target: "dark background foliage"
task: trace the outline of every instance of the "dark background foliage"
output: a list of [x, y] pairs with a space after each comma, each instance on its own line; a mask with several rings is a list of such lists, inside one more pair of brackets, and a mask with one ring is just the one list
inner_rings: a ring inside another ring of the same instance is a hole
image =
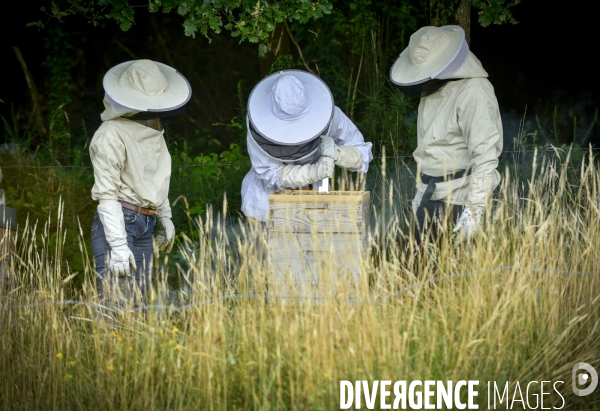
[[[226, 32], [193, 37], [185, 37], [182, 26], [184, 18], [174, 13], [150, 13], [144, 8], [135, 9], [135, 22], [129, 31], [123, 32], [113, 20], [102, 20], [96, 28], [82, 18], [71, 16], [61, 20], [49, 19], [38, 9], [49, 2], [39, 0], [30, 2], [15, 2], [1, 29], [4, 83], [0, 89], [0, 114], [9, 119], [12, 106], [21, 127], [25, 127], [32, 113], [31, 97], [21, 67], [12, 49], [13, 45], [20, 49], [41, 95], [40, 107], [47, 123], [54, 121], [55, 139], [68, 127], [71, 146], [83, 146], [100, 122], [98, 114], [102, 111], [102, 76], [112, 66], [126, 60], [138, 58], [156, 59], [178, 68], [191, 82], [194, 92], [187, 116], [171, 125], [169, 133], [179, 145], [184, 139], [192, 149], [201, 152], [219, 151], [240, 138], [239, 129], [215, 124], [229, 124], [234, 117], [242, 124], [236, 88], [239, 82], [244, 100], [261, 76], [259, 56], [260, 44], [241, 42]], [[484, 28], [477, 22], [477, 9], [471, 8], [471, 47], [489, 73], [504, 114], [508, 140], [514, 137], [515, 129], [526, 108], [531, 120], [537, 114], [543, 122], [551, 124], [556, 107], [558, 127], [572, 130], [574, 119], [580, 132], [590, 125], [599, 102], [598, 81], [594, 66], [594, 15], [580, 5], [555, 7], [541, 0], [528, 0], [511, 8], [518, 24], [490, 25]], [[358, 122], [366, 125], [368, 137], [375, 138], [387, 105], [377, 108], [391, 91], [385, 79], [393, 59], [406, 46], [409, 34], [431, 18], [424, 1], [398, 2], [356, 0], [351, 2], [334, 1], [332, 13], [304, 24], [291, 23], [290, 28], [310, 68], [319, 72], [332, 89], [338, 104]], [[293, 67], [303, 68], [295, 46], [288, 41], [289, 55], [276, 60], [271, 69]], [[41, 19], [48, 22], [44, 29], [25, 27], [27, 23]], [[598, 125], [588, 137], [594, 142], [598, 135]], [[407, 152], [412, 144], [406, 143], [399, 146]], [[404, 107], [397, 100], [390, 108]], [[44, 140], [39, 135], [33, 142], [38, 144]]]

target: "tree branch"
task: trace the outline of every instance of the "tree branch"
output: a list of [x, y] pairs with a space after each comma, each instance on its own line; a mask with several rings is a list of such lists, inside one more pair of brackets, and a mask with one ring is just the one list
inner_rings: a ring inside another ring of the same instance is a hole
[[135, 60], [139, 59], [133, 52], [118, 40], [116, 40], [115, 43], [116, 44], [132, 58]]
[[304, 65], [304, 66], [309, 72], [318, 76], [308, 65], [304, 58], [300, 47], [296, 41], [295, 40], [288, 25], [287, 20], [284, 19], [284, 25], [288, 33], [291, 40], [298, 50], [299, 56]]
[[33, 105], [33, 109], [38, 122], [44, 136], [47, 136], [47, 131], [45, 127], [41, 110], [41, 99], [38, 93], [36, 85], [23, 57], [18, 47], [13, 47], [16, 56], [22, 67], [31, 96]]

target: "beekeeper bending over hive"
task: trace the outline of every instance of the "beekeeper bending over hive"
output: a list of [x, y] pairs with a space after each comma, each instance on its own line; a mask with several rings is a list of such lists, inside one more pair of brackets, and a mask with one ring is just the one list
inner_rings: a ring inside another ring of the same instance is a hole
[[285, 189], [299, 189], [333, 176], [334, 166], [366, 174], [372, 155], [372, 143], [365, 143], [363, 136], [352, 122], [334, 103], [330, 90], [322, 80], [313, 74], [298, 70], [287, 70], [275, 73], [265, 78], [255, 86], [249, 98], [247, 122], [248, 129], [247, 145], [252, 167], [242, 182], [242, 210], [246, 216], [259, 221], [266, 221], [268, 210], [268, 196], [275, 191]]
[[[391, 81], [408, 95], [420, 97], [417, 122], [418, 145], [413, 155], [421, 172], [412, 206], [418, 223], [417, 240], [421, 241], [422, 230], [431, 228], [431, 217], [443, 218], [448, 203], [459, 239], [465, 239], [478, 231], [487, 198], [500, 181], [500, 175], [496, 169], [503, 142], [502, 127], [498, 104], [492, 85], [487, 79], [488, 75], [477, 58], [469, 49], [463, 30], [458, 26], [423, 27], [412, 35], [408, 46], [392, 66], [390, 74]], [[434, 221], [433, 236], [437, 229]]]
[[163, 122], [182, 113], [191, 96], [191, 89], [185, 77], [169, 66], [148, 60], [137, 60], [119, 64], [108, 71], [103, 80], [105, 92], [104, 104], [105, 110], [101, 115], [103, 122], [93, 137], [90, 147], [90, 154], [94, 170], [95, 183], [92, 189], [92, 199], [99, 201], [91, 230], [92, 247], [96, 264], [98, 293], [102, 299], [108, 291], [104, 287], [117, 287], [129, 297], [133, 291], [139, 291], [143, 297], [150, 286], [151, 265], [153, 252], [153, 229], [158, 225], [156, 239], [159, 249], [171, 249], [175, 233], [168, 196], [171, 171], [171, 160], [163, 135]]

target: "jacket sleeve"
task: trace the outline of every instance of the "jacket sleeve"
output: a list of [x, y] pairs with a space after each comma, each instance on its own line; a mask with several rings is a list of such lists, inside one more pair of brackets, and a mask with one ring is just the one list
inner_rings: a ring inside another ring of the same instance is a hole
[[457, 101], [458, 123], [466, 139], [468, 150], [471, 160], [471, 166], [470, 187], [467, 202], [467, 206], [475, 206], [484, 205], [490, 192], [499, 184], [501, 178], [497, 170], [499, 156], [502, 150], [502, 126], [498, 104], [491, 85], [484, 79], [474, 79], [473, 85], [464, 91]]
[[117, 130], [113, 127], [109, 126], [101, 127], [92, 140], [90, 147], [90, 155], [94, 171], [94, 178], [95, 182], [92, 191], [92, 200], [112, 200], [117, 201], [119, 189], [121, 185], [121, 172], [124, 166], [126, 155], [126, 150], [119, 138]]
[[372, 153], [372, 143], [364, 141], [364, 138], [362, 134], [354, 124], [338, 107], [335, 107], [333, 116], [327, 135], [333, 138], [337, 146], [349, 146], [354, 147], [360, 151], [363, 160], [362, 165], [358, 170], [353, 170], [362, 173], [367, 173], [369, 165], [373, 158]]
[[277, 161], [269, 157], [263, 153], [248, 132], [247, 139], [247, 147], [253, 169], [258, 179], [262, 181], [265, 189], [270, 192], [283, 189], [279, 175], [280, 170], [286, 165], [283, 162]]
[[163, 203], [157, 206], [156, 212], [158, 215], [158, 217], [165, 217], [171, 219], [172, 217], [172, 213], [169, 200], [167, 197]]

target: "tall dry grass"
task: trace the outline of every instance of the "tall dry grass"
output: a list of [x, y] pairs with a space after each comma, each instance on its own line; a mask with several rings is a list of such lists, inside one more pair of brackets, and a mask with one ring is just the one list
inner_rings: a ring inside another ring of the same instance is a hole
[[[571, 391], [571, 367], [581, 360], [600, 368], [600, 258], [600, 171], [592, 161], [570, 166], [550, 160], [524, 181], [506, 174], [498, 193], [488, 205], [484, 231], [472, 242], [456, 245], [448, 235], [440, 244], [429, 244], [419, 251], [406, 231], [405, 213], [378, 211], [387, 218], [372, 225], [371, 251], [361, 266], [362, 282], [352, 301], [337, 298], [290, 304], [264, 298], [264, 233], [247, 225], [232, 233], [224, 228], [224, 219], [209, 217], [200, 222], [201, 240], [182, 244], [186, 259], [179, 264], [183, 287], [176, 293], [169, 289], [160, 270], [162, 258], [155, 260], [158, 281], [149, 304], [189, 306], [181, 311], [151, 308], [145, 312], [98, 314], [93, 283], [88, 279], [80, 291], [68, 287], [73, 274], [61, 257], [61, 245], [37, 248], [32, 237], [51, 235], [42, 226], [29, 224], [22, 228], [14, 260], [18, 281], [2, 294], [0, 317], [0, 406], [4, 409], [138, 409], [243, 410], [339, 409], [339, 380], [479, 380], [481, 409], [487, 404], [486, 381], [511, 384], [542, 380], [565, 381], [560, 389], [570, 408], [600, 409], [599, 397], [575, 397]], [[384, 194], [387, 209], [394, 209], [395, 195]], [[58, 305], [73, 299], [90, 304]], [[86, 247], [86, 233], [81, 233], [81, 248]], [[561, 399], [554, 395], [552, 405], [561, 406]]]

